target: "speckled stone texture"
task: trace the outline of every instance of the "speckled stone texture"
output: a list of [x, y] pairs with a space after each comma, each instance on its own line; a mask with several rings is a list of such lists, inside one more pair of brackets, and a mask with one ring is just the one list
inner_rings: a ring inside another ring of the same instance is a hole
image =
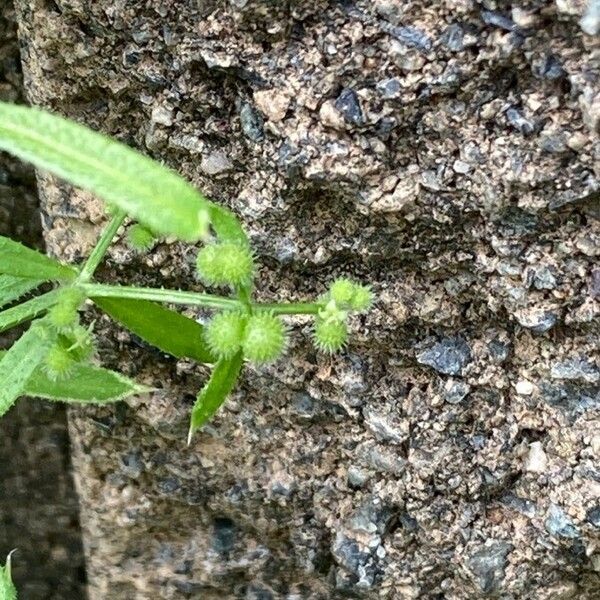
[[[78, 504], [70, 472], [69, 444], [65, 409], [62, 405], [23, 399], [0, 422], [0, 563], [4, 564], [5, 557], [14, 548], [12, 571], [22, 599], [27, 600], [82, 600], [84, 591], [85, 570], [78, 516]], [[0, 152], [0, 235], [9, 236], [35, 247], [43, 246], [34, 173], [30, 167]], [[22, 85], [16, 25], [12, 3], [0, 0], [0, 101], [22, 101]], [[16, 338], [17, 332], [0, 333], [0, 349], [4, 348]]]
[[[188, 449], [184, 439], [189, 410], [206, 370], [167, 358], [101, 318], [97, 323], [105, 362], [160, 390], [114, 409], [72, 411], [71, 421], [89, 567], [90, 599], [324, 599], [328, 598], [590, 600], [600, 598], [600, 448], [597, 347], [600, 284], [598, 211], [599, 49], [593, 10], [580, 1], [478, 2], [470, 1], [231, 1], [18, 0], [29, 99], [109, 133], [180, 170], [211, 197], [232, 207], [246, 223], [260, 260], [259, 298], [309, 299], [340, 273], [371, 281], [379, 299], [372, 314], [353, 323], [353, 342], [341, 356], [329, 359], [315, 354], [305, 320], [296, 319], [288, 359], [263, 370], [247, 369], [235, 395]], [[54, 253], [78, 261], [92, 242], [104, 217], [96, 200], [48, 177], [42, 180], [46, 237]], [[117, 244], [101, 278], [201, 290], [193, 274], [193, 250], [161, 243], [149, 256], [136, 257]]]

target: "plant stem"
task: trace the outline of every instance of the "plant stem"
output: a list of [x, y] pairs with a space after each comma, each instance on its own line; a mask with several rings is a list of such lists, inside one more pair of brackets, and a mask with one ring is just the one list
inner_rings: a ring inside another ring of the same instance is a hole
[[188, 305], [222, 309], [244, 309], [244, 304], [238, 300], [200, 293], [175, 290], [122, 286], [116, 286], [100, 284], [84, 284], [79, 287], [91, 298], [96, 297], [123, 298], [154, 301], [167, 303]]
[[[201, 306], [210, 308], [230, 310], [243, 310], [248, 307], [244, 301], [208, 294], [176, 290], [125, 286], [118, 286], [90, 283], [85, 283], [79, 286], [89, 298], [100, 297], [135, 299], [193, 306]], [[277, 315], [308, 314], [317, 314], [322, 306], [317, 303], [292, 303], [288, 304], [272, 303], [253, 303], [251, 307], [260, 310], [267, 310]]]
[[126, 217], [125, 211], [117, 210], [109, 223], [102, 233], [86, 262], [83, 266], [77, 282], [84, 283], [90, 280], [106, 253], [110, 244]]
[[283, 303], [255, 303], [252, 307], [261, 310], [267, 310], [277, 315], [296, 314], [307, 314], [312, 315], [317, 314], [322, 309], [322, 305], [318, 303], [291, 303], [287, 304]]

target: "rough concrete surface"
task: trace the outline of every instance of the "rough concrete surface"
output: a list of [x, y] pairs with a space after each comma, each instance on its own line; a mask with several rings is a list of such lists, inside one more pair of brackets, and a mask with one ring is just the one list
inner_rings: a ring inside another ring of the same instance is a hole
[[[17, 0], [29, 100], [112, 134], [181, 171], [211, 197], [232, 207], [248, 225], [261, 265], [257, 294], [262, 298], [311, 298], [339, 273], [372, 282], [378, 298], [374, 312], [355, 322], [353, 342], [340, 357], [317, 356], [305, 320], [296, 319], [288, 359], [264, 370], [247, 369], [234, 397], [188, 449], [184, 441], [189, 409], [207, 371], [163, 356], [100, 318], [103, 360], [161, 391], [111, 409], [75, 410], [70, 416], [81, 499], [91, 599], [238, 598], [245, 600], [351, 598], [430, 599], [599, 599], [600, 449], [597, 348], [600, 277], [598, 265], [598, 134], [600, 122], [598, 4], [572, 0], [509, 2], [359, 0], [355, 1], [169, 0]], [[96, 200], [48, 177], [41, 178], [46, 239], [54, 253], [78, 261], [89, 248], [104, 216]], [[135, 257], [118, 244], [101, 276], [113, 280], [196, 289], [192, 249], [162, 243], [149, 256]]]
[[[84, 597], [85, 569], [79, 522], [78, 504], [70, 471], [69, 443], [65, 408], [61, 405], [23, 399], [0, 422], [0, 563], [4, 564], [5, 556], [14, 548], [13, 573], [21, 598], [28, 600], [78, 600]], [[43, 246], [34, 172], [30, 167], [3, 154], [0, 158], [0, 234], [36, 247]], [[0, 101], [23, 101], [17, 30], [12, 3], [0, 0]], [[4, 348], [15, 339], [17, 333], [0, 334], [0, 348]]]

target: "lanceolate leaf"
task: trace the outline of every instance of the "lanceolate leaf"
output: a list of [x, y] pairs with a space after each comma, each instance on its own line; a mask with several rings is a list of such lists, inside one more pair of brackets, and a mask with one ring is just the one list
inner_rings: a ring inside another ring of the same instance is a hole
[[174, 172], [126, 146], [76, 123], [38, 109], [12, 105], [0, 102], [0, 148], [9, 152], [76, 185], [95, 193], [109, 203], [117, 206], [158, 233], [165, 235], [173, 235], [185, 241], [197, 241], [203, 235], [205, 222], [202, 218], [210, 208], [208, 201], [186, 181]]
[[[118, 401], [134, 394], [149, 392], [150, 388], [142, 386], [120, 374], [106, 369], [87, 364], [76, 364], [67, 379], [55, 381], [48, 378], [42, 367], [38, 367], [24, 385], [23, 395], [38, 397], [46, 399], [73, 403], [96, 404], [104, 404]], [[6, 353], [0, 352], [0, 358]]]
[[243, 358], [241, 351], [230, 359], [221, 359], [216, 365], [209, 380], [198, 396], [192, 411], [190, 427], [188, 438], [188, 444], [191, 440], [192, 436], [195, 431], [210, 419], [224, 402], [234, 387], [241, 369]]
[[39, 286], [43, 282], [33, 279], [16, 277], [9, 275], [0, 275], [0, 308], [17, 300], [25, 294]]
[[17, 600], [17, 593], [11, 578], [11, 559], [9, 555], [6, 561], [6, 565], [4, 567], [0, 566], [0, 600]]
[[249, 241], [246, 234], [236, 216], [229, 210], [217, 205], [213, 204], [210, 210], [210, 216], [213, 228], [219, 239], [226, 242], [237, 242], [245, 245], [249, 245]]
[[55, 338], [42, 319], [34, 322], [31, 326], [0, 359], [0, 417], [7, 412], [18, 398], [24, 394], [25, 385], [34, 371], [42, 362]]
[[[0, 236], [0, 274], [5, 274], [17, 277], [30, 278], [41, 281], [73, 279], [76, 274], [76, 270], [40, 253], [4, 236]], [[0, 107], [0, 150], [2, 147], [1, 133], [3, 124]]]
[[103, 310], [113, 318], [122, 324], [145, 341], [178, 358], [189, 358], [204, 363], [215, 363], [215, 358], [209, 350], [204, 340], [204, 327], [197, 322], [177, 312], [163, 307], [151, 301], [115, 298], [91, 298]]
[[0, 332], [7, 330], [35, 317], [50, 308], [56, 302], [56, 293], [54, 291], [31, 299], [23, 303], [1, 312], [0, 313]]

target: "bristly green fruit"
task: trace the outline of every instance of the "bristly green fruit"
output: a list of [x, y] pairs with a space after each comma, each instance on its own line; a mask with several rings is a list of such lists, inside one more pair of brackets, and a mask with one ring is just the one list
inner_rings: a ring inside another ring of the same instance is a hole
[[347, 323], [343, 320], [339, 320], [331, 319], [327, 320], [319, 317], [315, 320], [314, 329], [314, 342], [317, 348], [323, 352], [332, 353], [340, 350], [345, 346], [348, 336]]
[[250, 284], [254, 274], [254, 260], [250, 250], [246, 245], [228, 242], [207, 245], [199, 251], [196, 264], [198, 271], [202, 279], [209, 285], [229, 285], [233, 287], [242, 287]]
[[220, 359], [227, 359], [232, 357], [240, 350], [244, 336], [244, 331], [246, 324], [247, 317], [240, 313], [232, 312], [222, 312], [215, 315], [206, 326], [204, 333], [205, 340], [213, 354]]
[[92, 333], [92, 326], [86, 328], [78, 324], [66, 333], [61, 335], [59, 339], [63, 348], [67, 350], [72, 359], [77, 362], [82, 362], [91, 358], [95, 351], [94, 339]]
[[49, 319], [51, 323], [56, 329], [61, 330], [69, 329], [78, 323], [78, 311], [85, 300], [85, 295], [79, 290], [75, 288], [62, 288], [57, 295], [56, 304], [49, 310]]
[[350, 280], [346, 278], [339, 278], [333, 282], [329, 290], [330, 296], [335, 302], [338, 307], [345, 308], [349, 308], [355, 293], [355, 284]]
[[373, 301], [373, 293], [369, 286], [355, 284], [355, 289], [350, 305], [350, 309], [357, 312], [366, 312], [371, 308]]
[[127, 230], [127, 240], [129, 245], [135, 250], [139, 252], [145, 252], [151, 249], [157, 241], [151, 230], [139, 224], [134, 224]]
[[269, 313], [257, 313], [250, 317], [246, 325], [242, 346], [244, 357], [250, 361], [255, 363], [262, 364], [272, 362], [281, 356], [286, 348], [287, 340], [287, 332], [283, 321], [279, 318]]
[[363, 312], [369, 309], [372, 303], [373, 295], [369, 287], [358, 284], [346, 278], [339, 278], [333, 282], [330, 288], [328, 297], [333, 300], [338, 308], [358, 312]]
[[50, 380], [57, 381], [62, 380], [68, 377], [72, 370], [75, 364], [75, 362], [69, 351], [61, 345], [57, 344], [50, 349], [44, 361], [44, 369]]

